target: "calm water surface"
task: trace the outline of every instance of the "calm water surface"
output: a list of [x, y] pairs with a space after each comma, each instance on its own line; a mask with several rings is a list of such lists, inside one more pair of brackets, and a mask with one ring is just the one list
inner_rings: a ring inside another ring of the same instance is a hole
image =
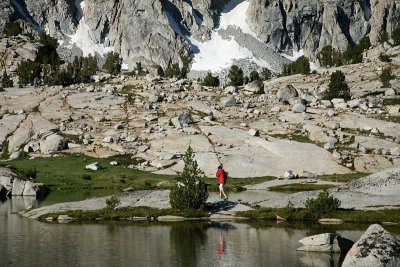
[[[0, 266], [187, 266], [269, 266], [273, 267], [286, 266], [312, 266], [325, 267], [340, 266], [340, 256], [322, 253], [309, 253], [295, 251], [299, 246], [298, 240], [308, 235], [326, 232], [335, 232], [356, 241], [368, 226], [364, 225], [358, 226], [356, 230], [348, 230], [347, 226], [331, 227], [316, 225], [279, 225], [272, 223], [219, 223], [215, 222], [151, 223], [128, 223], [114, 222], [110, 223], [60, 224], [56, 223], [50, 224], [24, 218], [15, 213], [32, 205], [37, 205], [33, 199], [14, 198], [0, 204]], [[78, 200], [80, 192], [62, 196], [52, 195], [44, 203], [60, 202], [58, 198]]]

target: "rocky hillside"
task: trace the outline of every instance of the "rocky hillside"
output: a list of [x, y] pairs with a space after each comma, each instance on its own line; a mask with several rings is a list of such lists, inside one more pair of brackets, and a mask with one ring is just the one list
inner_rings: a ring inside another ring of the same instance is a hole
[[[215, 88], [202, 86], [196, 81], [185, 79], [163, 79], [157, 76], [114, 76], [100, 73], [93, 77], [93, 84], [75, 84], [70, 86], [9, 88], [0, 93], [0, 143], [3, 158], [15, 159], [26, 153], [33, 157], [55, 155], [62, 153], [84, 153], [94, 157], [106, 157], [118, 154], [128, 154], [143, 163], [131, 167], [159, 173], [173, 174], [182, 168], [181, 157], [189, 143], [193, 147], [200, 167], [209, 176], [213, 176], [216, 164], [223, 162], [231, 177], [256, 177], [269, 175], [293, 177], [297, 175], [307, 177], [317, 174], [348, 173], [354, 171], [370, 173], [400, 165], [400, 114], [398, 78], [400, 74], [400, 47], [381, 45], [365, 52], [363, 63], [328, 69], [321, 69], [311, 74], [282, 77], [263, 82], [255, 81], [239, 88], [231, 86]], [[352, 98], [347, 101], [343, 99], [321, 100], [321, 93], [326, 90], [331, 73], [339, 69], [345, 74]], [[35, 47], [26, 46], [20, 38], [8, 39], [10, 54], [27, 54]], [[379, 78], [382, 68], [392, 66], [394, 76], [388, 88], [383, 88]], [[391, 57], [391, 62], [383, 62], [378, 59], [380, 52]]]
[[[87, 0], [62, 0], [58, 1], [30, 0], [3, 0], [0, 7], [0, 31], [8, 20], [20, 18], [31, 24], [33, 28], [44, 30], [59, 40], [63, 48], [69, 50], [75, 46], [83, 50], [83, 54], [94, 53], [102, 54], [112, 50], [119, 52], [128, 68], [132, 69], [137, 61], [147, 65], [155, 63], [160, 65], [164, 68], [175, 62], [181, 63], [181, 56], [194, 56], [194, 62], [199, 61], [205, 54], [213, 52], [201, 48], [217, 34], [220, 45], [228, 58], [232, 48], [236, 52], [243, 48], [247, 49], [259, 64], [267, 66], [278, 61], [278, 66], [270, 66], [278, 72], [281, 65], [277, 51], [290, 54], [294, 51], [302, 51], [314, 61], [320, 50], [328, 44], [340, 50], [344, 50], [348, 44], [356, 44], [364, 35], [369, 35], [373, 45], [378, 44], [382, 32], [387, 32], [389, 37], [398, 24], [400, 0], [320, 0], [251, 0], [247, 1], [237, 0], [224, 1], [206, 0], [197, 1], [163, 0], [113, 0], [109, 1]], [[228, 20], [228, 25], [224, 24], [223, 15], [234, 11], [235, 21]], [[255, 39], [251, 42], [247, 42], [239, 37], [247, 35]], [[268, 54], [267, 63], [262, 56], [261, 50]], [[250, 56], [241, 50], [240, 56], [246, 57]], [[222, 44], [223, 40], [229, 40], [227, 47]], [[219, 28], [221, 23], [226, 28]]]

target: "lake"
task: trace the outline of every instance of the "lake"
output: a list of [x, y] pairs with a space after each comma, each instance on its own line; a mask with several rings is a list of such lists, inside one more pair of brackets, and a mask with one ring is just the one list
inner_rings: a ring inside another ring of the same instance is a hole
[[[295, 251], [299, 246], [298, 240], [306, 236], [326, 232], [334, 232], [356, 241], [369, 225], [349, 225], [331, 226], [315, 224], [279, 224], [272, 222], [191, 222], [169, 223], [154, 222], [150, 223], [126, 222], [72, 223], [67, 224], [45, 223], [24, 218], [16, 213], [30, 206], [44, 205], [60, 201], [60, 199], [76, 200], [92, 197], [92, 192], [76, 192], [70, 193], [60, 192], [51, 194], [46, 201], [39, 203], [29, 198], [16, 198], [0, 203], [0, 244], [1, 266], [150, 266], [291, 266], [339, 266], [342, 259], [339, 254], [315, 253]], [[98, 197], [109, 192], [97, 192]]]

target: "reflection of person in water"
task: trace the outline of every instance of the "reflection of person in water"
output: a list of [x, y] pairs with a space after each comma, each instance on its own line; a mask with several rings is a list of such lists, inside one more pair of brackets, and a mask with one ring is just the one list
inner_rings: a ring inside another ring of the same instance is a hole
[[220, 232], [220, 233], [218, 249], [219, 259], [219, 265], [222, 266], [224, 265], [224, 257], [225, 253], [226, 243], [223, 237], [222, 230], [222, 228]]

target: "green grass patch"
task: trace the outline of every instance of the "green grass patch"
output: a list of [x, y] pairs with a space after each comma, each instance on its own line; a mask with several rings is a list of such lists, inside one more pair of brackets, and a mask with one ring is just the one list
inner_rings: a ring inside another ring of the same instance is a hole
[[308, 191], [321, 190], [325, 190], [330, 188], [335, 187], [335, 185], [325, 184], [289, 184], [285, 185], [280, 185], [269, 187], [269, 190], [272, 191], [278, 191], [297, 192]]
[[[105, 158], [93, 158], [85, 155], [75, 154], [73, 155], [64, 155], [56, 157], [28, 159], [28, 158], [20, 158], [16, 160], [5, 162], [0, 162], [0, 166], [9, 166], [19, 172], [25, 174], [32, 170], [36, 170], [36, 182], [40, 182], [54, 190], [100, 189], [119, 189], [131, 187], [134, 189], [169, 189], [175, 184], [177, 175], [160, 175], [134, 169], [126, 168], [130, 165], [136, 166], [144, 160], [137, 158], [131, 158], [131, 155], [122, 155]], [[227, 191], [239, 191], [244, 189], [243, 186], [261, 183], [270, 180], [277, 179], [274, 177], [258, 177], [254, 178], [228, 178]], [[208, 184], [209, 191], [218, 191], [217, 184], [218, 182], [216, 178], [204, 178], [204, 182]], [[85, 170], [85, 166], [98, 161], [103, 168], [97, 171]], [[112, 166], [108, 163], [112, 161], [118, 161], [118, 166]]]
[[[152, 187], [165, 188], [170, 188], [175, 182], [175, 176], [161, 175], [154, 174], [134, 169], [127, 168], [130, 164], [137, 165], [140, 161], [136, 159], [131, 159], [130, 155], [118, 156], [102, 159], [93, 158], [83, 155], [65, 155], [57, 157], [28, 159], [24, 158], [6, 162], [1, 162], [0, 166], [4, 166], [9, 165], [20, 173], [26, 173], [32, 169], [36, 169], [36, 181], [44, 184], [48, 186], [52, 189], [66, 190], [75, 189], [119, 189], [129, 187], [136, 189], [147, 189]], [[85, 166], [98, 161], [103, 168], [97, 171], [85, 170]], [[112, 166], [108, 163], [115, 160], [120, 164], [116, 166]]]
[[383, 104], [384, 106], [393, 105], [400, 105], [400, 98], [393, 98], [389, 99], [385, 99], [383, 100]]
[[[350, 223], [369, 223], [367, 224], [376, 223], [389, 222], [400, 223], [400, 209], [392, 209], [370, 210], [348, 210], [339, 209], [339, 210], [324, 217], [326, 218], [336, 218], [341, 219], [345, 222]], [[275, 221], [277, 214], [288, 221], [305, 222], [313, 221], [315, 222], [319, 220], [311, 216], [310, 217], [307, 209], [303, 209], [295, 208], [297, 209], [279, 208], [257, 208], [254, 210], [238, 212], [238, 216], [246, 217], [251, 219]]]
[[318, 176], [317, 179], [328, 181], [339, 182], [347, 182], [361, 178], [366, 176], [370, 174], [364, 173], [349, 173], [347, 174], [342, 174], [324, 175]]
[[39, 220], [43, 220], [49, 217], [53, 217], [55, 220], [60, 214], [67, 215], [80, 221], [89, 221], [101, 219], [102, 220], [128, 220], [133, 217], [145, 217], [149, 220], [162, 216], [169, 215], [187, 217], [193, 218], [208, 217], [209, 215], [207, 211], [190, 209], [185, 210], [165, 209], [161, 209], [146, 207], [135, 207], [131, 208], [124, 208], [115, 210], [108, 208], [92, 211], [84, 211], [78, 210], [74, 211], [70, 211], [59, 213], [53, 213], [44, 215], [39, 218]]
[[361, 96], [361, 98], [367, 98], [369, 96], [375, 96], [384, 94], [385, 91], [372, 91], [374, 92], [369, 92]]
[[389, 122], [400, 123], [400, 116], [390, 116], [378, 115], [380, 116], [376, 116], [375, 119], [377, 119]]
[[296, 132], [297, 133], [287, 134], [276, 134], [268, 135], [274, 138], [285, 140], [289, 140], [298, 142], [302, 143], [306, 143], [317, 144], [317, 143], [313, 141], [307, 136]]

